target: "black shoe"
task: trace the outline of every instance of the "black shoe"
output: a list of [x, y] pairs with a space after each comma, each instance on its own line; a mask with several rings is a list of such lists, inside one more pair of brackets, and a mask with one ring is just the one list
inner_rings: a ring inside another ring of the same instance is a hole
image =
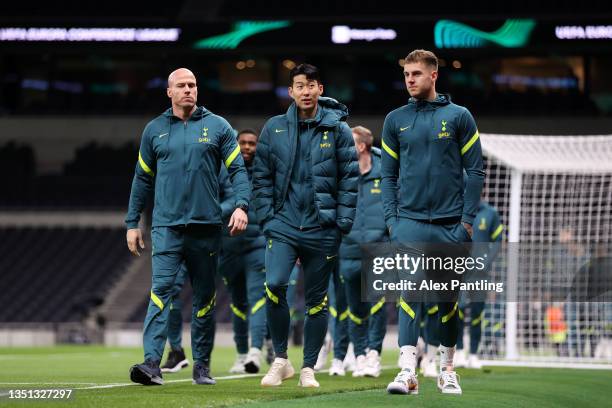
[[193, 368], [193, 384], [204, 385], [215, 385], [216, 381], [210, 376], [210, 372], [209, 367], [199, 362], [195, 362]]
[[144, 363], [135, 365], [130, 368], [130, 378], [133, 382], [145, 385], [162, 385], [164, 384], [160, 368], [159, 367], [159, 361], [147, 360]]
[[172, 373], [177, 372], [189, 365], [189, 362], [185, 356], [183, 349], [182, 348], [178, 350], [171, 350], [168, 355], [166, 363], [161, 367], [161, 372], [170, 372]]

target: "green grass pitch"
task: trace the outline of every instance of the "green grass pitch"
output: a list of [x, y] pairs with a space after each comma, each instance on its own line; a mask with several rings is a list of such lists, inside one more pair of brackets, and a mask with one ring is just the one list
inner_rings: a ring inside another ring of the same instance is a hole
[[[461, 396], [441, 395], [437, 390], [434, 379], [420, 377], [420, 396], [387, 395], [384, 388], [397, 372], [395, 365], [397, 355], [394, 350], [383, 351], [383, 364], [390, 367], [378, 378], [329, 377], [325, 372], [316, 375], [322, 386], [318, 390], [297, 388], [297, 376], [286, 381], [281, 387], [263, 389], [259, 384], [261, 376], [236, 379], [223, 379], [234, 358], [234, 351], [230, 348], [216, 348], [213, 354], [212, 370], [219, 383], [215, 386], [197, 386], [191, 384], [191, 367], [175, 374], [164, 374], [165, 385], [156, 387], [129, 385], [128, 370], [131, 365], [142, 361], [142, 350], [135, 348], [110, 348], [95, 346], [59, 346], [50, 348], [0, 348], [0, 407], [52, 406], [83, 407], [210, 407], [247, 405], [251, 407], [396, 407], [400, 406], [421, 407], [598, 407], [609, 406], [612, 396], [612, 371], [563, 369], [490, 367], [482, 371], [459, 369], [463, 391]], [[68, 388], [74, 389], [73, 399], [65, 401], [11, 401], [6, 394], [9, 389], [31, 389]], [[290, 358], [297, 370], [301, 361], [301, 352], [297, 349], [290, 349]]]

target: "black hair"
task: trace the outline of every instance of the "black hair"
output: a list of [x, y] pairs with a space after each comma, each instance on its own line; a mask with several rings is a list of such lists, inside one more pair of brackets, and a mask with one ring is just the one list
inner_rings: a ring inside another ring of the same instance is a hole
[[244, 134], [252, 134], [256, 136], [257, 138], [259, 137], [258, 133], [254, 130], [250, 128], [246, 128], [241, 130], [237, 133], [236, 137], [237, 141], [241, 135]]
[[292, 86], [293, 84], [294, 77], [300, 75], [305, 75], [308, 80], [316, 81], [321, 84], [320, 74], [319, 70], [316, 66], [306, 63], [302, 63], [293, 68], [290, 72], [289, 77], [289, 86]]

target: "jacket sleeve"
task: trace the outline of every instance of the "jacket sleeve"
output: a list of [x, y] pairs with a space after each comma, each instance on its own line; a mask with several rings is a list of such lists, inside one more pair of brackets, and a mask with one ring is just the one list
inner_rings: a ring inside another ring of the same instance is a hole
[[245, 204], [249, 204], [251, 189], [247, 173], [240, 150], [236, 140], [234, 132], [229, 123], [225, 122], [225, 128], [221, 136], [220, 149], [222, 158], [224, 165], [227, 170], [229, 177], [235, 196], [235, 205]]
[[501, 222], [499, 216], [498, 212], [494, 209], [492, 209], [492, 220], [490, 224], [490, 236], [491, 242], [500, 242], [502, 241], [504, 226]]
[[258, 142], [254, 161], [253, 176], [254, 204], [257, 218], [261, 227], [274, 216], [273, 179], [273, 164], [271, 160], [270, 147], [270, 134], [266, 123], [261, 133]]
[[467, 174], [467, 183], [465, 187], [464, 198], [464, 203], [461, 222], [472, 224], [478, 210], [478, 205], [480, 200], [480, 196], [484, 181], [484, 175], [482, 153], [479, 135], [474, 119], [466, 108], [462, 116], [460, 134], [460, 152], [462, 161], [462, 165]]
[[499, 215], [497, 211], [492, 207], [490, 207], [491, 217], [488, 231], [490, 242], [486, 244], [480, 244], [478, 243], [474, 245], [487, 245], [487, 251], [486, 270], [490, 270], [491, 266], [495, 260], [502, 247], [503, 225], [500, 221]]
[[399, 159], [399, 144], [397, 136], [397, 130], [393, 124], [393, 120], [388, 114], [384, 121], [382, 138], [381, 185], [384, 214], [386, 225], [390, 229], [397, 221], [398, 198], [397, 200], [398, 190], [397, 182], [400, 168]]
[[141, 142], [133, 180], [131, 190], [127, 215], [125, 221], [127, 229], [138, 228], [141, 213], [144, 209], [148, 198], [153, 190], [155, 181], [156, 167], [156, 158], [153, 151], [151, 137], [148, 125], [144, 130], [141, 138]]
[[355, 216], [357, 200], [359, 171], [356, 151], [351, 130], [345, 122], [341, 122], [336, 141], [336, 158], [338, 179], [338, 183], [336, 205], [336, 224], [344, 234], [350, 233]]
[[219, 174], [219, 189], [220, 195], [219, 200], [222, 213], [222, 219], [224, 222], [228, 221], [237, 205], [236, 206], [235, 195], [229, 181], [228, 172], [223, 165]]

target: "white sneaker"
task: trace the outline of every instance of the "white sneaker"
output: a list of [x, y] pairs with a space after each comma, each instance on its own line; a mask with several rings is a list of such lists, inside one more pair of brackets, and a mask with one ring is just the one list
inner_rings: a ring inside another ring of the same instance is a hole
[[328, 355], [331, 350], [332, 346], [332, 338], [328, 333], [325, 338], [324, 342], [319, 352], [317, 360], [314, 367], [314, 371], [319, 371], [323, 369], [327, 363], [327, 359]]
[[315, 373], [313, 369], [308, 367], [306, 367], [301, 370], [300, 374], [300, 378], [297, 386], [308, 388], [317, 388], [321, 385], [315, 380]]
[[343, 366], [343, 362], [341, 360], [334, 358], [331, 363], [331, 366], [329, 370], [329, 375], [332, 376], [345, 376], [346, 372]]
[[459, 384], [459, 378], [458, 374], [454, 371], [442, 371], [439, 375], [437, 384], [438, 388], [442, 393], [447, 394], [462, 394], [461, 388]]
[[462, 350], [457, 350], [455, 351], [453, 365], [458, 368], [465, 367], [467, 366], [468, 362], [466, 359], [465, 349], [460, 349]]
[[281, 358], [277, 357], [273, 362], [267, 374], [262, 378], [261, 383], [262, 386], [267, 387], [277, 386], [281, 385], [283, 380], [290, 378], [295, 374], [295, 371], [288, 359]]
[[245, 371], [245, 366], [244, 366], [247, 355], [248, 354], [238, 354], [235, 361], [233, 365], [229, 370], [230, 373], [235, 374], [243, 374], [247, 371]]
[[466, 366], [467, 368], [476, 369], [482, 369], [482, 364], [476, 354], [470, 354], [468, 358]]
[[423, 359], [421, 365], [421, 371], [424, 377], [437, 378], [439, 373], [435, 359]]
[[363, 370], [364, 376], [378, 378], [381, 372], [380, 356], [377, 350], [370, 350], [366, 356], [366, 362], [365, 366]]
[[365, 355], [360, 355], [356, 357], [356, 362], [354, 371], [352, 372], [352, 376], [355, 377], [362, 377], [365, 375], [364, 370], [366, 366], [366, 359]]
[[260, 369], [261, 363], [262, 351], [255, 347], [251, 347], [246, 357], [244, 364], [244, 368], [247, 373], [258, 373]]
[[391, 394], [405, 394], [418, 395], [418, 383], [417, 376], [412, 370], [408, 369], [404, 369], [400, 371], [392, 382], [388, 384], [387, 388], [387, 392]]
[[349, 344], [345, 358], [343, 362], [343, 364], [345, 371], [355, 371], [356, 367], [356, 358], [354, 352], [353, 344], [349, 342]]

